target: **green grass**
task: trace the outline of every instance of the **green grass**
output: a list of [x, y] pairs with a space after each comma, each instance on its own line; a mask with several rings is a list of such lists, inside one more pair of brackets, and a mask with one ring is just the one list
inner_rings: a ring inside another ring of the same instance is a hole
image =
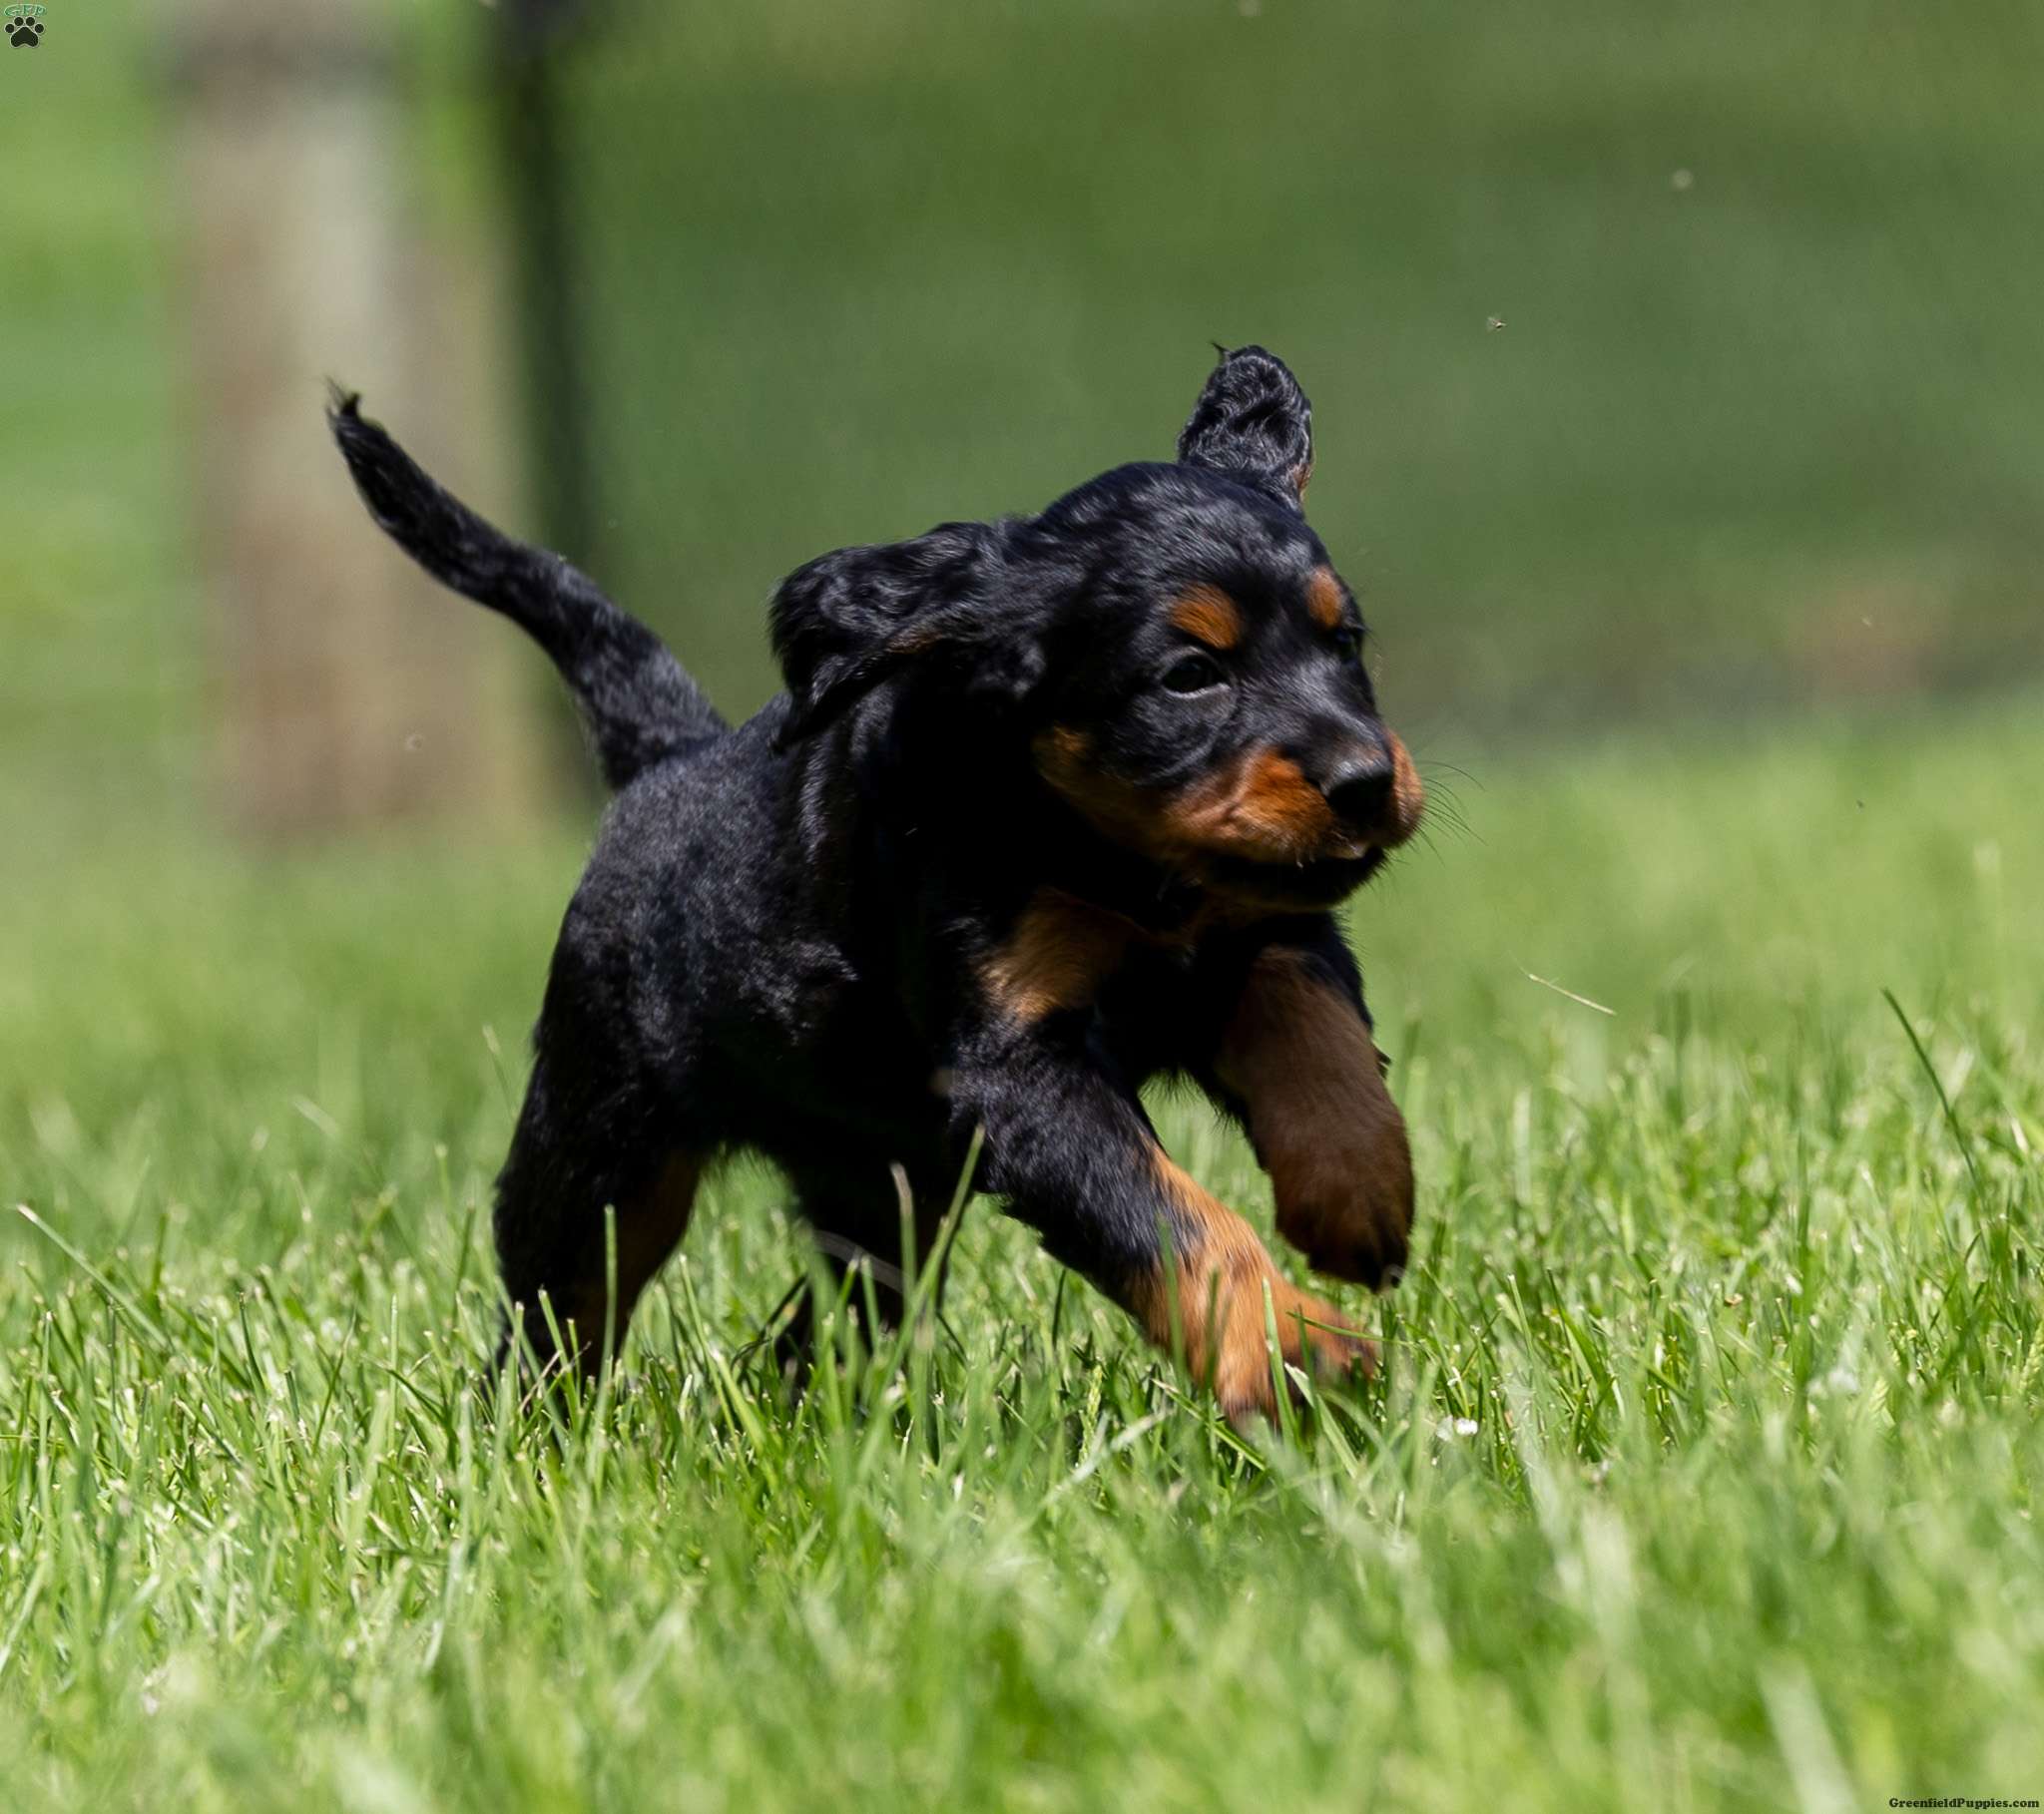
[[[1510, 772], [1438, 773], [1435, 831], [1356, 915], [1424, 1177], [1417, 1265], [1378, 1317], [1391, 1361], [1382, 1383], [1293, 1439], [1247, 1450], [986, 1204], [969, 1209], [942, 1335], [892, 1368], [846, 1354], [791, 1411], [742, 1351], [799, 1265], [770, 1177], [739, 1170], [714, 1186], [626, 1353], [626, 1389], [549, 1425], [479, 1417], [467, 1386], [493, 1307], [479, 1217], [516, 1096], [522, 1038], [579, 840], [544, 834], [516, 848], [382, 847], [263, 867], [148, 830], [121, 856], [61, 845], [0, 901], [0, 1194], [34, 1208], [0, 1238], [0, 1735], [12, 1808], [348, 1809], [961, 1807], [1862, 1808], [1917, 1794], [2044, 1795], [2044, 1429], [2037, 1228], [2044, 1201], [2044, 863], [2032, 794], [2044, 749], [2034, 697], [1996, 715], [1843, 721], [1684, 748], [1626, 742]], [[1190, 1105], [1163, 1107], [1169, 1139], [1208, 1181], [1264, 1218], [1269, 1196], [1243, 1149]]]

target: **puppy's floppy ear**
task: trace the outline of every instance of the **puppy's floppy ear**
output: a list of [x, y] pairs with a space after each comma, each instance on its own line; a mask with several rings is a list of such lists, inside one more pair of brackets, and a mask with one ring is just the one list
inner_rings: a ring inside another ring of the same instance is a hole
[[810, 562], [783, 581], [770, 607], [771, 639], [793, 703], [779, 740], [784, 747], [824, 726], [874, 686], [917, 659], [947, 660], [965, 693], [1019, 696], [1041, 676], [1042, 659], [1034, 644], [1016, 641], [1014, 614], [1003, 609], [1001, 536], [994, 526], [953, 522], [899, 544], [843, 549]]
[[1311, 408], [1307, 399], [1283, 361], [1255, 345], [1224, 351], [1178, 441], [1179, 462], [1227, 472], [1268, 486], [1295, 508], [1300, 508], [1312, 467]]

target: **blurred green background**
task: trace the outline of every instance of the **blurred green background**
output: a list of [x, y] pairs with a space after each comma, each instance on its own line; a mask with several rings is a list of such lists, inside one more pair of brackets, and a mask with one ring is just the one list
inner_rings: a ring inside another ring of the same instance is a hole
[[[983, 7], [763, 0], [741, 8], [592, 7], [548, 51], [573, 259], [554, 272], [584, 366], [592, 521], [578, 557], [670, 637], [729, 708], [748, 710], [770, 691], [763, 603], [778, 575], [828, 546], [911, 533], [940, 518], [1032, 509], [1107, 464], [1165, 454], [1218, 341], [1263, 340], [1291, 360], [1315, 401], [1320, 454], [1311, 514], [1374, 617], [1380, 689], [1423, 757], [1509, 761], [1526, 740], [1627, 720], [1800, 712], [1830, 700], [2003, 686], [2039, 669], [2044, 512], [2043, 27], [2036, 6], [1504, 4], [1045, 3]], [[0, 436], [13, 503], [0, 553], [0, 796], [29, 840], [103, 827], [106, 812], [215, 814], [212, 719], [223, 709], [196, 496], [205, 480], [198, 430], [217, 409], [186, 360], [195, 196], [175, 153], [194, 84], [174, 80], [181, 10], [55, 3], [45, 44], [0, 64], [11, 178], [0, 186], [0, 311], [9, 340]], [[373, 18], [405, 231], [469, 273], [404, 322], [415, 367], [483, 361], [492, 396], [468, 436], [369, 342], [333, 352], [379, 412], [501, 519], [545, 529], [561, 450], [533, 435], [517, 352], [525, 302], [505, 233], [519, 212], [493, 92], [495, 9], [391, 7]], [[308, 441], [326, 364], [301, 351]], [[499, 309], [486, 335], [467, 296]]]

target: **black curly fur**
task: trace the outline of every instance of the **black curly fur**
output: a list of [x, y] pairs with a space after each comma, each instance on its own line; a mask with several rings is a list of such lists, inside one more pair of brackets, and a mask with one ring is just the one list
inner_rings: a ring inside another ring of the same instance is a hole
[[1285, 364], [1259, 346], [1249, 346], [1222, 353], [1215, 372], [1179, 437], [1178, 454], [1182, 463], [1209, 466], [1264, 486], [1288, 507], [1296, 509], [1312, 469], [1311, 407]]

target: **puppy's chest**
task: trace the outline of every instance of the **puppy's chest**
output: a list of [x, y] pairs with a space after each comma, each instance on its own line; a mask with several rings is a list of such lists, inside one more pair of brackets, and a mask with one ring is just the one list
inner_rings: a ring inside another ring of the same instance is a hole
[[1033, 897], [989, 955], [981, 976], [992, 1006], [1028, 1024], [1052, 1015], [1089, 1012], [1119, 1036], [1186, 1021], [1211, 990], [1208, 933], [1201, 926], [1154, 928], [1060, 891], [1044, 890]]

